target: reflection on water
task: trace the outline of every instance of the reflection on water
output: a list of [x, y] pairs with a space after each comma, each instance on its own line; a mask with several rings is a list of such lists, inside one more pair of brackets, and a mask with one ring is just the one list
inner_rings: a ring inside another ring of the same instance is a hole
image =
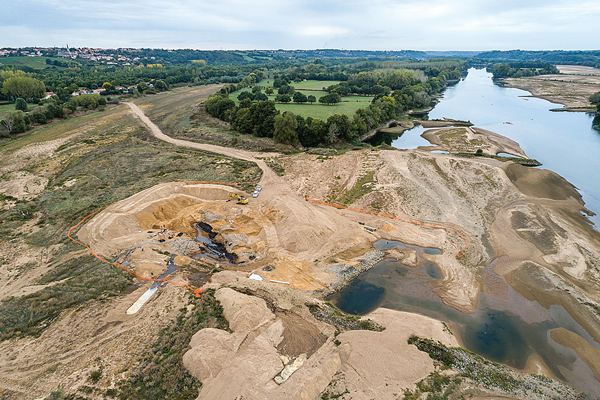
[[432, 128], [424, 128], [419, 125], [411, 129], [407, 130], [400, 134], [396, 133], [383, 132], [379, 132], [374, 136], [366, 141], [368, 143], [374, 146], [377, 146], [385, 143], [401, 149], [416, 149], [420, 146], [431, 146], [431, 143], [422, 137], [421, 136], [425, 131]]
[[410, 267], [394, 260], [384, 260], [362, 274], [347, 287], [327, 298], [347, 313], [363, 315], [381, 307], [417, 313], [441, 320], [453, 322], [466, 348], [489, 359], [522, 369], [531, 355], [536, 354], [541, 358], [555, 376], [589, 394], [600, 395], [600, 384], [591, 371], [577, 356], [573, 350], [562, 346], [549, 339], [549, 330], [561, 327], [579, 334], [594, 346], [600, 348], [599, 344], [575, 321], [563, 307], [554, 305], [547, 309], [538, 303], [527, 300], [517, 293], [488, 267], [489, 281], [494, 281], [494, 289], [488, 288], [488, 294], [481, 293], [477, 310], [472, 314], [464, 314], [444, 304], [435, 291], [442, 276], [434, 263], [423, 260], [421, 255], [431, 253], [440, 254], [438, 249], [426, 249], [394, 241], [380, 240], [374, 244], [378, 249], [387, 250], [394, 248], [415, 250], [420, 264], [416, 267]]
[[[528, 92], [518, 89], [502, 87], [493, 83], [491, 74], [482, 69], [478, 70], [471, 68], [467, 77], [456, 85], [447, 89], [442, 99], [429, 114], [429, 119], [440, 119], [445, 117], [471, 121], [478, 127], [498, 133], [518, 142], [529, 158], [536, 159], [542, 163], [543, 167], [558, 173], [579, 189], [588, 208], [598, 215], [590, 218], [598, 227], [600, 223], [600, 187], [597, 176], [600, 165], [600, 118], [589, 114], [578, 112], [553, 112], [549, 110], [561, 106], [545, 100], [531, 97]], [[396, 147], [405, 149], [400, 138]]]
[[593, 129], [599, 133], [600, 133], [600, 115], [596, 115], [593, 120], [592, 127]]

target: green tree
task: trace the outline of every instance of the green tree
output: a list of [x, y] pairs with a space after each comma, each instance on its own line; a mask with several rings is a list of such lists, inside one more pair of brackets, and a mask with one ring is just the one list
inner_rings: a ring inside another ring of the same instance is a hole
[[251, 100], [253, 100], [254, 97], [252, 93], [247, 91], [243, 91], [245, 92], [241, 92], [238, 96], [238, 100], [241, 101], [247, 98]]
[[356, 129], [356, 125], [352, 123], [352, 122], [347, 115], [334, 114], [327, 119], [327, 124], [329, 127], [329, 135], [328, 139], [331, 144], [337, 139], [349, 142], [357, 138], [358, 137]]
[[26, 101], [22, 98], [17, 98], [15, 104], [15, 110], [20, 110], [26, 112], [27, 112], [28, 106]]
[[252, 99], [248, 98], [243, 98], [239, 103], [239, 109], [246, 108], [250, 108], [252, 104]]
[[273, 88], [269, 87], [268, 86], [265, 90], [265, 93], [268, 95], [272, 95], [274, 92]]
[[327, 131], [327, 125], [322, 121], [318, 118], [314, 118], [308, 117], [305, 122], [305, 126], [303, 130], [298, 133], [298, 137], [302, 145], [306, 147], [311, 147], [315, 146], [324, 141]]
[[287, 94], [278, 94], [275, 100], [282, 103], [288, 103], [291, 101], [291, 97]]
[[154, 83], [154, 88], [160, 91], [167, 91], [168, 89], [168, 85], [162, 80], [156, 80]]
[[147, 86], [145, 82], [140, 82], [137, 86], [137, 90], [141, 93], [143, 93], [147, 88]]
[[26, 130], [27, 126], [25, 119], [25, 113], [20, 110], [14, 110], [9, 112], [2, 121], [2, 125], [6, 128], [9, 134], [15, 134], [24, 132]]
[[339, 103], [341, 101], [341, 97], [336, 93], [332, 93], [321, 97], [319, 100], [320, 103], [329, 104], [327, 105], [335, 104]]
[[18, 76], [13, 76], [5, 80], [2, 87], [2, 93], [12, 98], [23, 98], [27, 99], [36, 98], [42, 98], [45, 93], [45, 84], [41, 81], [37, 79], [25, 76], [17, 75]]
[[314, 95], [310, 95], [307, 97], [307, 101], [311, 103], [311, 104], [317, 101], [316, 97]]
[[273, 137], [274, 131], [274, 119], [278, 112], [275, 105], [275, 102], [269, 100], [267, 101], [260, 101], [252, 105], [251, 110], [253, 125], [253, 135], [260, 137]]
[[67, 87], [67, 91], [70, 95], [71, 94], [74, 92], [80, 91], [79, 90], [79, 86], [77, 84], [73, 83]]
[[253, 98], [254, 98], [255, 101], [264, 101], [268, 100], [268, 96], [266, 94], [259, 92], [260, 93], [256, 93]]
[[290, 86], [287, 84], [283, 84], [278, 90], [278, 94], [286, 94], [291, 96], [293, 95], [295, 91], [294, 87]]
[[237, 112], [235, 118], [233, 122], [234, 129], [242, 133], [251, 134], [253, 131], [253, 123], [252, 114], [249, 108], [240, 108]]
[[503, 78], [511, 76], [512, 72], [513, 72], [509, 64], [507, 63], [498, 63], [493, 66], [492, 71], [494, 79], [495, 78]]
[[282, 114], [275, 116], [274, 121], [274, 133], [273, 138], [276, 142], [284, 144], [288, 144], [292, 145], [298, 142], [297, 130], [298, 124], [296, 117], [292, 112], [287, 111]]
[[308, 99], [306, 95], [301, 92], [295, 92], [293, 96], [293, 101], [297, 103], [304, 103], [308, 101]]
[[82, 107], [91, 110], [97, 108], [99, 104], [100, 96], [97, 94], [81, 94], [81, 95], [73, 97], [73, 101], [77, 107]]
[[228, 110], [235, 109], [235, 102], [231, 99], [229, 99], [226, 95], [216, 94], [207, 99], [205, 103], [205, 107], [208, 113], [213, 116], [218, 118], [224, 120]]

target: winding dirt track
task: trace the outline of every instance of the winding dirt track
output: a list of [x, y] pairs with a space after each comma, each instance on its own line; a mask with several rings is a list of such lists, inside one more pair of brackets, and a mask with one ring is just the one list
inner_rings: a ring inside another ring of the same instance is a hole
[[253, 162], [259, 166], [263, 172], [261, 183], [267, 183], [267, 181], [281, 181], [273, 171], [268, 166], [263, 160], [258, 159], [255, 153], [239, 149], [223, 147], [215, 145], [200, 143], [177, 139], [171, 137], [163, 133], [158, 126], [149, 119], [138, 106], [130, 102], [126, 103], [135, 115], [149, 128], [154, 136], [159, 139], [177, 146], [192, 148], [219, 154], [230, 157]]
[[[308, 198], [304, 198], [296, 194], [286, 182], [278, 176], [274, 172], [264, 161], [258, 158], [259, 154], [243, 150], [177, 139], [171, 137], [163, 133], [143, 112], [135, 103], [127, 103], [130, 108], [150, 129], [153, 135], [159, 139], [175, 145], [211, 152], [256, 163], [261, 169], [263, 173], [260, 183], [264, 189], [261, 193], [261, 200], [277, 206], [283, 211], [293, 213], [295, 218], [306, 221], [315, 221], [315, 229], [317, 221], [324, 222], [315, 211], [315, 207], [307, 202]], [[331, 217], [331, 208], [335, 209], [344, 208], [348, 210], [374, 214], [412, 224], [432, 227], [454, 232], [465, 241], [465, 247], [457, 251], [457, 256], [461, 257], [466, 254], [468, 247], [467, 239], [456, 229], [438, 225], [425, 224], [421, 222], [403, 220], [396, 217], [375, 213], [370, 211], [341, 207], [332, 204], [311, 200], [315, 203], [319, 203], [330, 210], [319, 210]], [[279, 242], [275, 232], [274, 242]], [[308, 247], [300, 250], [311, 251]], [[318, 232], [315, 233], [320, 236]]]

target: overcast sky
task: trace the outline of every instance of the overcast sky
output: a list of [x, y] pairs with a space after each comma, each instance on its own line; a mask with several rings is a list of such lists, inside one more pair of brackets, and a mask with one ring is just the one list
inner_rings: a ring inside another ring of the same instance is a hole
[[101, 0], [0, 0], [0, 47], [48, 46], [95, 47], [141, 47], [215, 49], [304, 49], [329, 48], [387, 50], [415, 49], [420, 50], [599, 49], [598, 26], [600, 22], [600, 1], [548, 0], [298, 0]]

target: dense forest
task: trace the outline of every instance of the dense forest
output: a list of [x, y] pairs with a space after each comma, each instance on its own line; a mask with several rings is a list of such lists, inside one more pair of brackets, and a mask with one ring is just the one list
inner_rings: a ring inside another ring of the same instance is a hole
[[489, 63], [487, 67], [487, 71], [492, 72], [494, 79], [511, 77], [516, 78], [526, 77], [551, 74], [558, 74], [559, 72], [558, 68], [554, 65], [549, 63], [537, 61], [518, 61], [516, 62], [511, 62]]

